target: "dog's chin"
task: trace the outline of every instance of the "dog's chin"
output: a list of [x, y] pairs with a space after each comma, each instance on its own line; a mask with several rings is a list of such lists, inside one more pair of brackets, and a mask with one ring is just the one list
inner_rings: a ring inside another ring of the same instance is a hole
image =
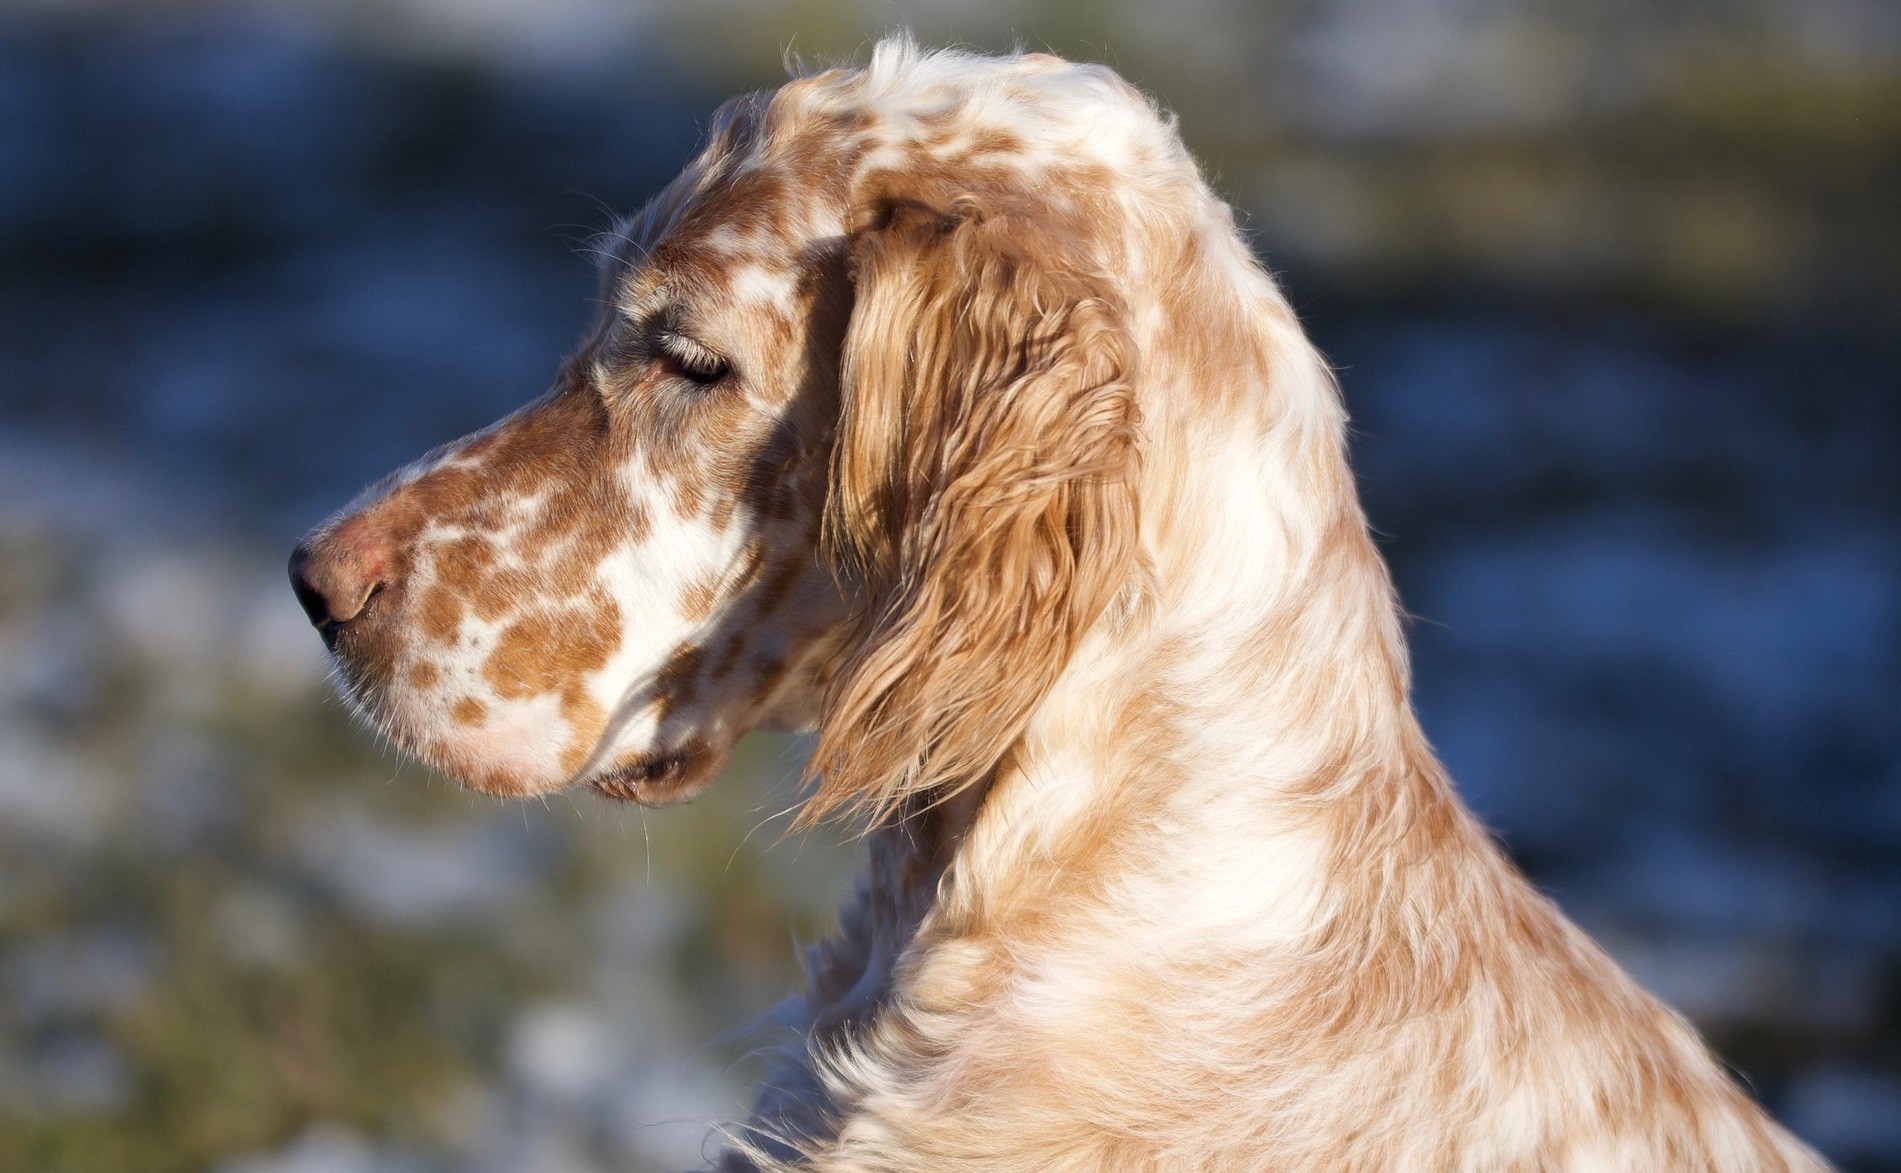
[[549, 768], [549, 764], [528, 755], [518, 756], [494, 752], [496, 747], [483, 747], [490, 752], [472, 752], [469, 746], [428, 744], [420, 747], [414, 754], [422, 761], [460, 786], [485, 796], [505, 799], [534, 797], [559, 791], [572, 785], [573, 779]]
[[728, 752], [702, 742], [694, 742], [676, 749], [643, 754], [605, 767], [587, 780], [587, 784], [602, 797], [651, 807], [665, 806], [688, 800], [704, 789], [725, 762]]
[[563, 729], [499, 727], [482, 729], [450, 728], [433, 706], [401, 692], [379, 693], [360, 688], [347, 673], [340, 677], [345, 697], [360, 720], [401, 752], [465, 789], [489, 797], [506, 799], [536, 797], [569, 788], [578, 781], [561, 763], [559, 747], [568, 740]]

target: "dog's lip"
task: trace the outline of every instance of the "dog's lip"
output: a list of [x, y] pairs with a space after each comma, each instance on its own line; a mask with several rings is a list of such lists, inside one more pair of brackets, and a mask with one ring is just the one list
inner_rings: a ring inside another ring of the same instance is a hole
[[646, 755], [630, 763], [613, 767], [589, 780], [588, 785], [604, 797], [646, 805], [657, 805], [677, 796], [698, 774], [697, 767], [706, 754], [702, 748], [688, 746], [676, 750]]

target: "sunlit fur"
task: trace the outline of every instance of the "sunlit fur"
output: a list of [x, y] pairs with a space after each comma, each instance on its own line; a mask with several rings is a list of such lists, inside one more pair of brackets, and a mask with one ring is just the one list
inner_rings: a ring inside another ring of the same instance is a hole
[[[622, 578], [639, 573], [647, 593], [709, 573], [710, 602], [660, 606], [663, 640], [626, 617], [600, 656], [527, 673], [577, 703], [562, 735], [622, 740], [569, 754], [578, 768], [488, 786], [520, 793], [590, 779], [614, 753], [652, 754], [657, 736], [720, 748], [764, 713], [765, 695], [710, 687], [722, 643], [743, 635], [775, 646], [769, 715], [817, 727], [809, 817], [850, 809], [868, 821], [872, 862], [834, 937], [810, 952], [808, 990], [784, 1015], [796, 1030], [722, 1160], [729, 1169], [915, 1170], [1780, 1169], [1821, 1165], [1744, 1096], [1683, 1021], [1651, 999], [1520, 877], [1460, 803], [1413, 717], [1399, 613], [1345, 466], [1343, 403], [1327, 370], [1164, 117], [1110, 70], [1034, 55], [987, 59], [887, 41], [864, 67], [825, 71], [727, 107], [703, 156], [609, 241], [608, 318], [577, 360], [571, 396], [605, 395], [605, 447], [656, 502], [638, 539], [611, 540], [585, 589], [632, 607]], [[628, 340], [668, 304], [736, 369], [726, 395], [682, 396]], [[761, 498], [750, 475], [711, 475], [694, 453], [717, 450], [824, 491]], [[730, 564], [749, 549], [784, 571], [770, 599]], [[647, 565], [669, 557], [668, 526], [698, 534], [693, 574]], [[598, 712], [662, 709], [662, 718], [602, 728]], [[465, 778], [492, 774], [466, 747], [443, 759]], [[375, 640], [401, 643], [407, 624], [390, 618]]]
[[827, 701], [813, 768], [822, 783], [806, 814], [859, 803], [877, 820], [890, 816], [901, 799], [984, 778], [1018, 739], [1034, 711], [1127, 575], [1138, 537], [1133, 485], [1139, 468], [1132, 346], [1120, 301], [1106, 276], [1084, 258], [1068, 260], [1042, 224], [960, 200], [945, 215], [908, 215], [863, 238], [853, 259], [859, 295], [844, 348], [846, 397], [838, 429], [828, 510], [832, 553], [876, 603], [862, 614], [839, 683]]

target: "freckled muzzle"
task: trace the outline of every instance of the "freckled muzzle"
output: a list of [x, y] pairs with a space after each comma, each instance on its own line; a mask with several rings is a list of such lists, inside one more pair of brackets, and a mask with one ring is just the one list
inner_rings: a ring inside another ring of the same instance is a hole
[[349, 692], [363, 713], [403, 748], [477, 790], [506, 795], [541, 793], [567, 784], [589, 758], [607, 721], [607, 707], [592, 687], [622, 643], [622, 610], [596, 574], [628, 518], [606, 475], [576, 475], [577, 470], [612, 469], [599, 420], [578, 395], [556, 395], [484, 433], [459, 442], [395, 477], [353, 513], [314, 532], [291, 556], [292, 589], [336, 659]]

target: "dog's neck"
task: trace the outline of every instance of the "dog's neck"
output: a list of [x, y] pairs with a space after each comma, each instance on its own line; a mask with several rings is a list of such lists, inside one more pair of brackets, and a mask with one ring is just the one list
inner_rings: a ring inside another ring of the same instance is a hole
[[[1047, 926], [1050, 908], [1088, 906], [1089, 888], [1133, 877], [1177, 877], [1179, 892], [1150, 894], [1178, 937], [1204, 916], [1209, 940], [1235, 941], [1229, 921], [1244, 917], [1256, 931], [1299, 933], [1349, 857], [1390, 858], [1391, 845], [1367, 837], [1412, 836], [1411, 852], [1493, 852], [1457, 804], [1410, 711], [1405, 646], [1389, 576], [1370, 539], [1346, 463], [1344, 411], [1328, 372], [1266, 276], [1240, 257], [1211, 279], [1223, 257], [1205, 252], [1196, 279], [1225, 293], [1211, 305], [1168, 290], [1157, 303], [1198, 318], [1191, 327], [1158, 308], [1146, 340], [1141, 558], [1127, 592], [1081, 646], [988, 790], [935, 891], [926, 934], [1006, 933], [1020, 917]], [[1212, 316], [1226, 316], [1229, 351], [1176, 353], [1172, 340], [1207, 337]], [[1246, 859], [1209, 859], [1210, 844], [1240, 845]]]

